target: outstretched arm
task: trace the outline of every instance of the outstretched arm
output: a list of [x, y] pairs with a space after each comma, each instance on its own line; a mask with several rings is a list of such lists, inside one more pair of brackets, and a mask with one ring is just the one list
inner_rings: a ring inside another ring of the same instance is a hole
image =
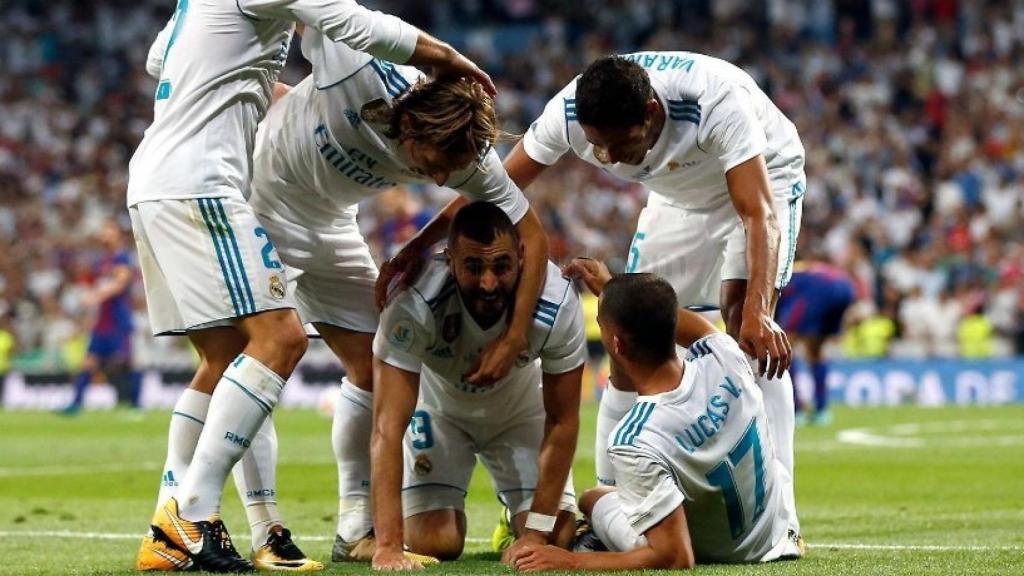
[[[563, 274], [568, 277], [580, 279], [595, 296], [600, 296], [605, 284], [613, 277], [605, 263], [588, 258], [576, 258], [563, 269]], [[694, 342], [708, 335], [718, 332], [717, 328], [709, 321], [702, 316], [686, 309], [680, 308], [677, 312], [676, 343], [681, 346], [688, 347]]]
[[[544, 374], [542, 386], [546, 416], [544, 437], [538, 457], [538, 482], [530, 510], [531, 514], [553, 517], [559, 516], [559, 506], [575, 453], [579, 428], [579, 408], [583, 365], [562, 374]], [[514, 557], [516, 550], [530, 544], [538, 545], [554, 543], [560, 529], [553, 525], [550, 531], [526, 529], [509, 551], [508, 558]]]
[[512, 368], [517, 357], [527, 346], [528, 332], [533, 321], [533, 315], [547, 275], [549, 249], [547, 235], [536, 213], [530, 208], [525, 215], [516, 225], [523, 248], [524, 257], [520, 279], [516, 290], [513, 314], [504, 336], [487, 347], [481, 356], [479, 367], [466, 378], [469, 383], [475, 385], [489, 385], [504, 377]]
[[726, 173], [727, 184], [732, 201], [746, 231], [746, 258], [749, 274], [743, 308], [741, 325], [737, 339], [744, 351], [758, 359], [758, 373], [773, 378], [782, 374], [789, 366], [791, 350], [786, 334], [772, 319], [776, 277], [778, 272], [778, 253], [780, 241], [779, 225], [774, 211], [768, 175], [763, 156], [759, 154], [735, 166]]
[[517, 570], [527, 572], [558, 570], [583, 570], [592, 571], [652, 569], [690, 569], [696, 564], [683, 508], [680, 506], [660, 522], [644, 533], [648, 545], [624, 552], [601, 552], [575, 553], [553, 546], [526, 546], [513, 557], [512, 562]]
[[[470, 202], [466, 197], [459, 195], [451, 201], [392, 258], [381, 266], [380, 273], [375, 289], [375, 296], [377, 307], [381, 310], [386, 302], [389, 286], [396, 275], [401, 274], [399, 281], [399, 288], [403, 289], [415, 282], [422, 267], [424, 254], [433, 246], [446, 237], [451, 222], [458, 210]], [[509, 177], [520, 190], [525, 190], [548, 166], [534, 160], [526, 153], [521, 139], [502, 163]], [[518, 223], [529, 227], [519, 228], [521, 238], [540, 243], [541, 237], [536, 230], [543, 234], [545, 259], [547, 258], [547, 239], [536, 213], [531, 209], [527, 217], [532, 221]], [[517, 305], [521, 295], [517, 294]]]
[[376, 550], [372, 560], [372, 568], [377, 569], [397, 570], [421, 568], [420, 564], [406, 557], [403, 552], [403, 519], [401, 493], [401, 486], [403, 474], [403, 436], [415, 408], [419, 385], [419, 374], [392, 366], [374, 357], [374, 407], [373, 430], [371, 440], [371, 483]]

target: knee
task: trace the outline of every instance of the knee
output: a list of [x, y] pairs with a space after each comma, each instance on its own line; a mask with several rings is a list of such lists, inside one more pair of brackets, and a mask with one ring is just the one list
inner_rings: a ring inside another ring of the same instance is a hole
[[304, 354], [308, 346], [308, 339], [302, 326], [293, 316], [289, 316], [290, 321], [277, 323], [275, 327], [267, 332], [263, 341], [279, 359], [282, 364], [293, 369], [297, 364]]
[[372, 354], [368, 354], [364, 357], [360, 357], [350, 360], [345, 366], [348, 380], [357, 387], [364, 390], [372, 391], [373, 387], [372, 358]]
[[449, 521], [439, 522], [435, 519], [414, 517], [405, 521], [406, 542], [411, 552], [435, 557], [443, 561], [455, 560], [460, 557], [464, 549], [465, 539], [464, 529], [460, 530], [458, 521]]
[[586, 490], [581, 497], [579, 501], [579, 506], [580, 510], [585, 516], [590, 517], [595, 506], [598, 500], [614, 491], [614, 487], [608, 486], [598, 486], [593, 488]]

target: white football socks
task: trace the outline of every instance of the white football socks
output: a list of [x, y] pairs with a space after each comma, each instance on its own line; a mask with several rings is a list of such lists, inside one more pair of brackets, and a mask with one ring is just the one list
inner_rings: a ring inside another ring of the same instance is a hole
[[183, 392], [174, 406], [169, 426], [167, 455], [163, 469], [157, 503], [158, 511], [168, 499], [176, 495], [179, 484], [185, 477], [193, 456], [206, 419], [211, 399], [210, 395], [188, 387]]
[[253, 439], [250, 447], [235, 466], [232, 471], [234, 482], [244, 506], [251, 530], [252, 550], [257, 550], [266, 543], [270, 535], [270, 528], [277, 525], [284, 525], [277, 508], [276, 493], [276, 468], [278, 452], [278, 441], [273, 418], [269, 416]]
[[370, 440], [372, 429], [373, 405], [373, 394], [354, 385], [347, 378], [343, 378], [332, 424], [332, 443], [337, 461], [339, 485], [339, 503], [337, 533], [347, 542], [356, 542], [372, 530], [372, 511], [370, 505]]
[[796, 512], [794, 477], [794, 434], [795, 424], [794, 391], [792, 379], [788, 371], [779, 378], [772, 380], [762, 377], [754, 377], [760, 389], [761, 389], [768, 426], [775, 452], [784, 474], [783, 485], [783, 497], [787, 507], [791, 512], [790, 528], [800, 534], [800, 527]]
[[618, 390], [610, 380], [600, 400], [598, 415], [595, 444], [595, 468], [598, 484], [609, 485], [614, 485], [614, 470], [607, 454], [608, 439], [615, 427], [631, 408], [637, 397], [637, 393]]
[[202, 521], [219, 512], [224, 483], [231, 468], [239, 461], [277, 402], [285, 383], [281, 377], [255, 359], [242, 354], [225, 371], [212, 396], [205, 426], [201, 435], [190, 467], [178, 490], [179, 515], [187, 520]]

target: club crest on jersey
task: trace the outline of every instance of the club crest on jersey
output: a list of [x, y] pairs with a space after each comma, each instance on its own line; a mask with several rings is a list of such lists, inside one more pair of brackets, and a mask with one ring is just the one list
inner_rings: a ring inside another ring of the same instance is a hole
[[520, 368], [525, 367], [530, 361], [530, 357], [527, 352], [523, 352], [518, 355], [516, 362], [516, 366]]
[[418, 476], [427, 476], [432, 470], [432, 462], [426, 454], [420, 454], [416, 456], [414, 463], [414, 473]]
[[282, 279], [277, 275], [271, 275], [269, 279], [269, 292], [272, 298], [279, 300], [283, 300], [286, 294], [286, 286]]
[[414, 339], [414, 335], [411, 324], [408, 320], [401, 320], [394, 327], [388, 337], [388, 341], [397, 348], [403, 351], [407, 351], [411, 349]]
[[445, 316], [442, 329], [442, 336], [445, 341], [449, 343], [453, 342], [458, 336], [461, 330], [461, 313], [456, 313]]

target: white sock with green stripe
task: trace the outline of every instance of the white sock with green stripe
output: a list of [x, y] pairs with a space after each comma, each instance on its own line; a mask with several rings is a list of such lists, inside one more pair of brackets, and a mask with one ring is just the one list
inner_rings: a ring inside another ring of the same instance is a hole
[[180, 396], [174, 407], [170, 421], [168, 433], [168, 450], [161, 477], [161, 483], [157, 501], [158, 511], [168, 499], [176, 495], [179, 484], [185, 477], [193, 456], [206, 419], [211, 399], [210, 395], [188, 387]]
[[636, 393], [618, 390], [609, 382], [601, 398], [597, 419], [597, 427], [595, 443], [595, 468], [598, 484], [614, 485], [614, 471], [607, 454], [607, 449], [610, 435], [615, 427], [631, 408], [637, 396]]
[[258, 361], [242, 353], [228, 367], [213, 393], [205, 425], [188, 472], [181, 484], [178, 494], [179, 514], [185, 519], [195, 521], [204, 520], [219, 512], [224, 483], [231, 468], [239, 461], [277, 402], [285, 383], [282, 378]]

